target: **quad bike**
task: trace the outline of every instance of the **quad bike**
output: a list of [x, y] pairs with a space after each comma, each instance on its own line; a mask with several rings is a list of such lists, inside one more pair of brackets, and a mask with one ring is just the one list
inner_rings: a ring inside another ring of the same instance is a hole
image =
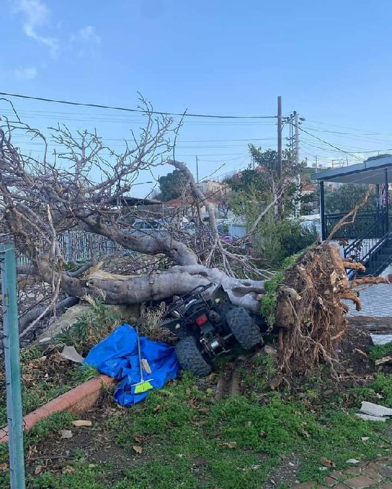
[[176, 352], [181, 368], [188, 370], [199, 376], [207, 376], [212, 370], [211, 363], [212, 359], [219, 354], [229, 352], [235, 341], [245, 349], [251, 349], [262, 342], [262, 336], [259, 328], [251, 314], [243, 308], [233, 305], [221, 286], [217, 287], [207, 299], [205, 292], [215, 284], [210, 284], [197, 287], [188, 293], [180, 297], [171, 304], [163, 317], [164, 321], [161, 326], [167, 328], [179, 338], [176, 347]]

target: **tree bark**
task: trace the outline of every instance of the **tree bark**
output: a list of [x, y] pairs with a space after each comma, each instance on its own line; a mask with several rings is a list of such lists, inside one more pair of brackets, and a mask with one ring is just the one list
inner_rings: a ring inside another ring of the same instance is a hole
[[[26, 329], [28, 325], [40, 316], [43, 311], [45, 311], [46, 306], [38, 306], [24, 314], [19, 318], [19, 328], [20, 334]], [[59, 311], [63, 309], [71, 307], [79, 302], [79, 299], [75, 297], [68, 297], [57, 304], [55, 308], [56, 311]], [[48, 309], [44, 317], [48, 316], [52, 311]]]

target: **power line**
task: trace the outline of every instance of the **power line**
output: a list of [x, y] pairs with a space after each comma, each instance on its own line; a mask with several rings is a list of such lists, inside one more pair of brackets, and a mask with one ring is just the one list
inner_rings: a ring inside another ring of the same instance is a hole
[[277, 116], [246, 116], [224, 115], [198, 114], [186, 113], [176, 113], [156, 111], [151, 111], [140, 109], [134, 109], [118, 106], [111, 106], [93, 103], [85, 103], [45, 98], [43, 97], [35, 97], [26, 95], [9, 93], [5, 92], [0, 92], [0, 95], [8, 97], [13, 97], [44, 102], [62, 104], [77, 106], [98, 108], [137, 113], [152, 114], [168, 116], [191, 117], [207, 118], [226, 119], [275, 119]]
[[298, 125], [297, 127], [303, 132], [314, 138], [331, 147], [341, 152], [349, 155], [354, 157], [359, 160], [361, 160], [361, 158], [360, 158], [353, 153], [346, 151], [338, 147], [319, 137], [307, 131], [300, 126]]
[[[370, 138], [366, 133], [360, 134], [356, 134], [348, 132], [340, 132], [327, 130], [314, 127], [307, 125], [306, 127], [311, 130], [316, 132], [332, 134], [336, 137], [347, 139], [352, 139], [360, 141], [368, 142], [383, 143], [390, 143], [390, 138], [386, 139], [381, 139], [377, 137], [372, 137], [376, 135], [370, 135]], [[389, 135], [392, 136], [392, 134]]]
[[338, 127], [339, 128], [351, 130], [357, 132], [363, 133], [369, 135], [392, 135], [392, 133], [384, 132], [366, 131], [368, 130], [361, 129], [345, 126], [318, 121], [309, 119], [306, 121], [318, 124], [324, 126]]
[[[375, 149], [369, 150], [361, 149], [358, 151], [351, 151], [349, 154], [353, 156], [356, 154], [363, 154], [378, 153], [383, 152], [392, 151], [392, 148], [377, 148], [379, 149]], [[302, 142], [307, 145], [313, 148], [319, 149], [323, 151], [329, 151], [338, 153], [343, 152], [345, 151], [341, 149], [333, 150], [335, 149], [329, 150], [328, 150], [320, 146], [315, 145], [304, 139], [302, 139]], [[357, 157], [357, 159], [361, 159], [359, 158]]]

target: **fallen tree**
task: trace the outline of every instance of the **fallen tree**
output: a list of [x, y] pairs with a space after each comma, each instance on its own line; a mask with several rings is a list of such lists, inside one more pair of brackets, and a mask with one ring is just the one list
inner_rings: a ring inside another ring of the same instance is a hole
[[[0, 127], [0, 184], [3, 232], [13, 237], [19, 252], [30, 260], [29, 273], [51, 285], [52, 297], [44, 307], [29, 316], [35, 318], [26, 328], [24, 334], [50, 312], [55, 310], [60, 297], [83, 298], [87, 296], [100, 299], [109, 304], [126, 304], [164, 300], [210, 282], [222, 285], [233, 303], [259, 314], [261, 298], [265, 292], [265, 282], [272, 274], [256, 267], [249, 250], [221, 241], [214, 213], [186, 165], [170, 157], [178, 131], [170, 118], [163, 115], [156, 117], [151, 106], [142, 99], [142, 108], [146, 116], [146, 125], [138, 138], [132, 133], [132, 146], [124, 140], [124, 150], [120, 153], [108, 148], [95, 132], [79, 131], [74, 135], [64, 126], [51, 128], [54, 157], [49, 156], [50, 145], [43, 134], [20, 120], [16, 112], [12, 118], [2, 117]], [[343, 263], [331, 245], [327, 244], [308, 251], [287, 273], [277, 293], [276, 323], [280, 330], [280, 355], [282, 370], [287, 372], [312, 368], [321, 360], [333, 363], [335, 343], [344, 335], [346, 309], [340, 300], [344, 298], [358, 301], [349, 286]], [[163, 233], [136, 234], [132, 224], [138, 216], [136, 210], [123, 204], [134, 183], [142, 171], [151, 171], [164, 164], [170, 165], [182, 173], [197, 206], [204, 205], [209, 215], [209, 225], [197, 220], [194, 236], [179, 228], [175, 215]], [[165, 257], [165, 267], [145, 274], [113, 275], [95, 266], [84, 265], [77, 271], [67, 271], [60, 241], [61, 234], [76, 229], [105, 237], [123, 249], [144, 255]], [[22, 132], [42, 144], [42, 157], [37, 158], [25, 153], [14, 144], [14, 136]], [[284, 177], [277, 185], [274, 200], [261, 211], [249, 232], [254, 232], [266, 213], [278, 205], [285, 188]]]
[[[97, 134], [80, 130], [75, 136], [65, 127], [52, 128], [52, 141], [55, 145], [55, 158], [49, 156], [49, 143], [42, 133], [21, 121], [15, 111], [13, 118], [3, 117], [0, 129], [0, 189], [2, 196], [3, 230], [13, 236], [18, 250], [32, 262], [29, 272], [52, 285], [53, 298], [47, 308], [53, 310], [61, 291], [69, 296], [81, 298], [87, 295], [100, 298], [110, 304], [143, 302], [149, 300], [159, 300], [184, 293], [197, 286], [211, 281], [223, 285], [233, 302], [255, 311], [259, 309], [258, 297], [263, 291], [264, 281], [256, 278], [268, 276], [254, 267], [248, 257], [221, 242], [217, 229], [215, 217], [208, 201], [200, 190], [185, 164], [170, 158], [173, 148], [170, 137], [177, 134], [178, 127], [174, 127], [171, 118], [164, 116], [155, 117], [151, 106], [142, 99], [142, 106], [146, 116], [146, 124], [138, 139], [132, 132], [132, 148], [126, 140], [121, 154], [108, 148]], [[168, 225], [165, 233], [136, 235], [131, 223], [139, 216], [130, 208], [124, 210], [124, 198], [142, 171], [150, 170], [167, 163], [182, 172], [197, 203], [206, 207], [210, 217], [208, 226], [201, 222], [197, 223], [196, 239], [180, 229]], [[64, 270], [65, 262], [59, 240], [62, 233], [76, 229], [102, 236], [114, 242], [125, 250], [151, 255], [165, 255], [169, 261], [167, 269], [139, 276], [119, 279], [85, 271], [83, 276]], [[22, 133], [42, 143], [42, 157], [38, 159], [20, 150], [14, 143], [14, 135]], [[236, 272], [246, 277], [252, 275], [252, 279], [236, 279]]]

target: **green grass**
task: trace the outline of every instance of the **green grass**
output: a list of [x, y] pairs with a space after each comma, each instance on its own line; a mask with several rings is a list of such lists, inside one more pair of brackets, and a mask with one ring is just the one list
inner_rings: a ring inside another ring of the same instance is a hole
[[[119, 315], [97, 300], [92, 306], [90, 311], [86, 314], [69, 329], [57, 337], [57, 342], [75, 346], [80, 353], [86, 354], [92, 346], [108, 335], [121, 322]], [[44, 373], [36, 383], [30, 383], [29, 388], [23, 388], [22, 394], [24, 415], [29, 413], [53, 399], [97, 375], [97, 370], [89, 366], [75, 366], [62, 373], [61, 379], [49, 377], [45, 378]], [[29, 363], [42, 357], [45, 353], [41, 347], [32, 346], [21, 350], [21, 370], [28, 373]], [[7, 422], [5, 388], [0, 393], [0, 426], [4, 426]]]
[[371, 346], [369, 350], [369, 358], [374, 362], [384, 357], [392, 354], [392, 342], [390, 342], [383, 345], [379, 345]]
[[121, 324], [121, 319], [120, 314], [101, 302], [96, 301], [91, 304], [91, 309], [85, 314], [69, 328], [59, 334], [56, 338], [58, 342], [63, 343], [69, 346], [75, 346], [79, 352], [83, 355], [87, 354], [91, 348], [104, 338], [110, 334], [115, 328]]
[[[70, 369], [66, 372], [66, 376], [62, 380], [63, 383], [59, 385], [58, 379], [52, 379], [50, 378], [38, 381], [36, 384], [30, 385], [28, 389], [22, 388], [23, 414], [25, 415], [33, 411], [51, 400], [68, 391], [74, 387], [94, 377], [98, 374], [97, 370], [89, 366], [82, 366], [76, 366]], [[2, 401], [0, 407], [0, 426], [4, 426], [7, 422], [7, 417], [5, 401], [5, 390], [2, 393]], [[25, 360], [22, 366], [22, 371], [26, 364]]]
[[[253, 388], [244, 396], [226, 398], [218, 404], [213, 402], [213, 392], [191, 376], [186, 375], [160, 391], [153, 392], [146, 401], [127, 410], [119, 410], [103, 421], [100, 431], [110, 433], [116, 446], [128, 456], [128, 462], [118, 467], [111, 464], [91, 464], [83, 454], [69, 464], [75, 472], [63, 474], [49, 472], [29, 478], [29, 488], [74, 489], [81, 487], [104, 489], [109, 485], [114, 489], [168, 489], [174, 488], [197, 489], [206, 488], [235, 489], [239, 487], [260, 488], [273, 469], [278, 469], [284, 456], [294, 452], [302, 464], [297, 476], [300, 481], [322, 481], [327, 474], [320, 462], [322, 457], [329, 459], [340, 469], [347, 467], [346, 460], [355, 458], [361, 461], [389, 454], [391, 441], [389, 425], [365, 422], [353, 416], [362, 400], [380, 394], [385, 405], [392, 407], [392, 378], [380, 374], [365, 390], [348, 390], [346, 399], [352, 407], [342, 409], [340, 397], [330, 397], [325, 402], [324, 409], [314, 408], [306, 401], [317, 398], [319, 379], [313, 378], [311, 386], [305, 385], [301, 398], [288, 398], [276, 392], [260, 396], [264, 385], [253, 378]], [[267, 372], [274, 373], [269, 360], [259, 360], [256, 370], [260, 374]], [[39, 428], [38, 440], [54, 424]], [[139, 455], [133, 450], [133, 446], [142, 444], [144, 452]]]
[[[54, 413], [49, 417], [38, 422], [30, 432], [24, 434], [24, 445], [26, 453], [39, 442], [44, 440], [50, 433], [56, 433], [63, 429], [70, 428], [75, 417], [71, 414], [67, 412], [63, 412], [61, 413]], [[0, 443], [0, 464], [9, 463], [8, 448], [8, 443]], [[9, 471], [0, 471], [0, 489], [8, 489], [10, 486]], [[53, 487], [49, 485], [32, 485], [28, 484], [27, 487], [48, 488], [48, 489]], [[26, 479], [30, 480], [32, 478], [29, 477]]]
[[[362, 400], [378, 402], [392, 408], [392, 376], [378, 374], [365, 387], [337, 390], [331, 395], [323, 397], [323, 391], [336, 387], [328, 375], [328, 368], [323, 368], [303, 381], [297, 394], [286, 392], [280, 393], [268, 390], [268, 381], [278, 373], [271, 357], [261, 355], [254, 358], [251, 370], [245, 362], [241, 370], [244, 395], [225, 399], [218, 403], [214, 403], [214, 392], [208, 382], [185, 375], [159, 391], [155, 391], [142, 403], [125, 410], [121, 409], [112, 412], [91, 431], [91, 443], [98, 451], [103, 438], [109, 437], [111, 446], [124, 453], [125, 462], [121, 462], [115, 454], [110, 463], [90, 463], [89, 455], [80, 450], [73, 452], [74, 459], [68, 462], [66, 471], [48, 469], [39, 475], [32, 475], [34, 467], [29, 466], [27, 489], [78, 489], [84, 487], [91, 489], [173, 489], [236, 489], [240, 487], [259, 489], [274, 470], [278, 470], [283, 458], [294, 453], [301, 465], [296, 477], [301, 481], [321, 481], [328, 474], [320, 462], [323, 457], [331, 460], [338, 470], [347, 467], [346, 460], [353, 458], [362, 461], [389, 454], [392, 441], [390, 425], [366, 422], [354, 417]], [[25, 438], [27, 450], [44, 442], [48, 435], [70, 426], [73, 417], [65, 412], [42, 421]], [[45, 382], [36, 393], [32, 388], [25, 399], [25, 409], [30, 408], [42, 400], [42, 394], [48, 398], [65, 387]], [[76, 367], [69, 374], [69, 383], [79, 383], [96, 375], [95, 369]], [[8, 472], [0, 472], [0, 489], [9, 487]], [[34, 360], [40, 352], [34, 350], [23, 353], [25, 362]], [[0, 464], [8, 459], [5, 445], [0, 445]], [[144, 451], [139, 455], [134, 449], [134, 445], [141, 445]], [[223, 357], [216, 362], [222, 369], [227, 359]], [[282, 483], [280, 489], [291, 487]]]

